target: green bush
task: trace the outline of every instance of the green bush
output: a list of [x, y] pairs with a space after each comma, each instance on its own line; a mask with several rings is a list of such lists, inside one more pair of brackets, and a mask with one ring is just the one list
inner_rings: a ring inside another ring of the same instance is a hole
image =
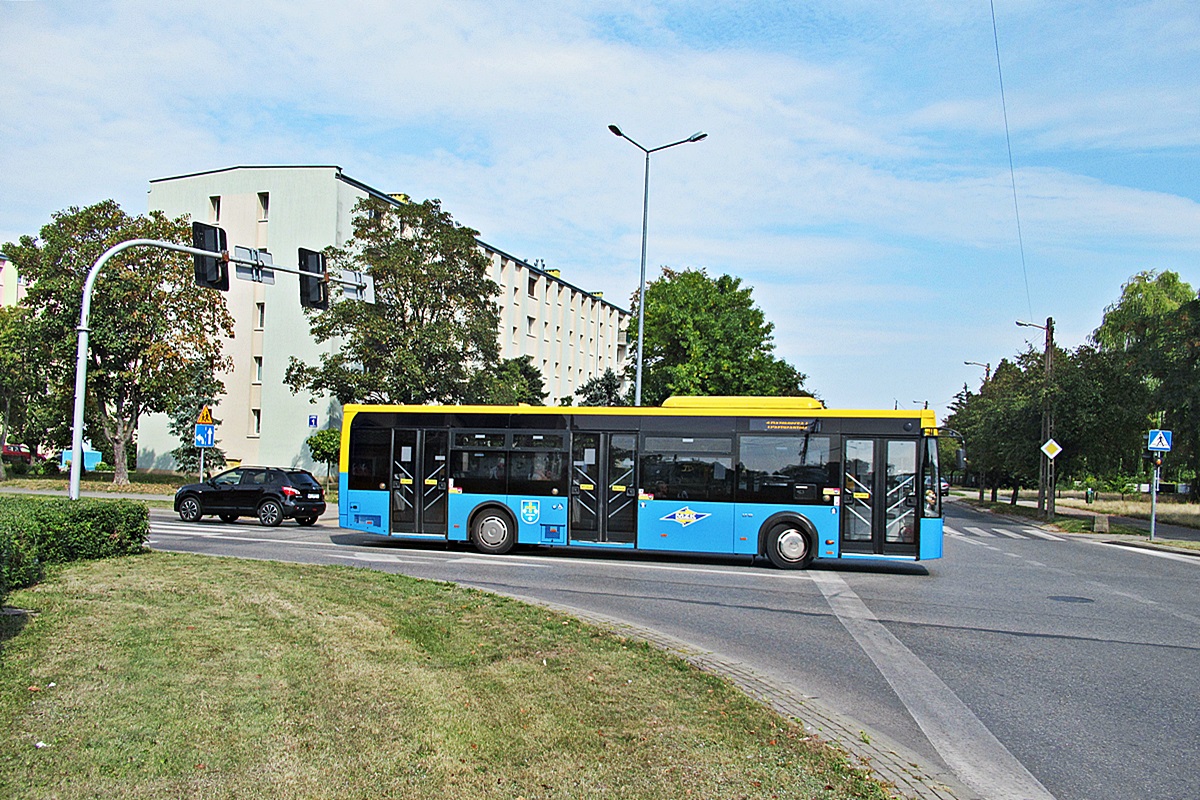
[[19, 524], [15, 518], [4, 515], [0, 517], [0, 604], [11, 590], [35, 583], [41, 576], [41, 563], [37, 557], [36, 544], [32, 536]]
[[100, 473], [106, 473], [115, 472], [114, 468], [105, 462], [101, 461], [97, 463], [93, 469], [93, 471]]
[[57, 462], [49, 460], [45, 460], [34, 464], [30, 470], [31, 475], [37, 477], [57, 476], [61, 474], [61, 470]]
[[139, 503], [127, 500], [84, 499], [73, 501], [62, 498], [8, 497], [0, 508], [0, 601], [11, 589], [32, 584], [40, 577], [42, 565], [142, 553], [149, 531], [147, 507]]

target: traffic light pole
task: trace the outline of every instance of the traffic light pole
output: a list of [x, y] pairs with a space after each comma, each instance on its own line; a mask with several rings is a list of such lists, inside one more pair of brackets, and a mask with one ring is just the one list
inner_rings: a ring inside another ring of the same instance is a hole
[[1151, 511], [1149, 535], [1150, 542], [1155, 540], [1156, 526], [1156, 513], [1157, 497], [1160, 481], [1161, 459], [1156, 459], [1155, 465], [1152, 478], [1151, 491]]
[[[78, 334], [72, 437], [72, 456], [69, 487], [69, 499], [79, 500], [83, 457], [82, 448], [86, 382], [91, 297], [94, 285], [101, 270], [113, 256], [134, 247], [146, 246], [199, 256], [216, 257], [227, 263], [231, 262], [255, 267], [260, 266], [258, 262], [234, 257], [228, 251], [216, 252], [159, 240], [145, 239], [136, 239], [119, 243], [105, 251], [93, 265], [86, 276], [83, 289]], [[313, 277], [312, 272], [272, 265], [274, 270], [302, 276]], [[326, 280], [345, 286], [361, 289], [365, 288], [364, 283], [326, 277]]]

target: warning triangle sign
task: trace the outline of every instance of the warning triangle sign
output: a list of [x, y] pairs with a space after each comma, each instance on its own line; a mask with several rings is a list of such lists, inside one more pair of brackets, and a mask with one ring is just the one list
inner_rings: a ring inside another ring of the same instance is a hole
[[208, 425], [214, 424], [212, 415], [209, 406], [205, 405], [197, 418], [197, 424]]

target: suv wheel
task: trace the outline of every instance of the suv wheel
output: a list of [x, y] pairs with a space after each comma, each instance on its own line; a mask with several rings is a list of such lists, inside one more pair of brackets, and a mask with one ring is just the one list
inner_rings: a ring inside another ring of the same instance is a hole
[[283, 517], [283, 509], [277, 501], [268, 499], [259, 506], [257, 513], [260, 524], [267, 527], [274, 527], [281, 524]]
[[192, 523], [200, 520], [202, 513], [202, 507], [197, 497], [191, 496], [187, 496], [180, 502], [179, 511], [179, 515], [182, 521]]

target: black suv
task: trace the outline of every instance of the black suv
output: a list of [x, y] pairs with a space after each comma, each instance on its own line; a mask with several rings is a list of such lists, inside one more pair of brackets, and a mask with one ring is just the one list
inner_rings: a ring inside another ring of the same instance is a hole
[[323, 489], [313, 475], [306, 470], [242, 466], [220, 473], [206, 482], [186, 485], [177, 490], [173, 507], [185, 522], [195, 522], [205, 515], [216, 515], [226, 522], [233, 522], [240, 516], [256, 516], [262, 525], [271, 527], [279, 525], [284, 519], [293, 518], [302, 526], [312, 526], [326, 509]]

